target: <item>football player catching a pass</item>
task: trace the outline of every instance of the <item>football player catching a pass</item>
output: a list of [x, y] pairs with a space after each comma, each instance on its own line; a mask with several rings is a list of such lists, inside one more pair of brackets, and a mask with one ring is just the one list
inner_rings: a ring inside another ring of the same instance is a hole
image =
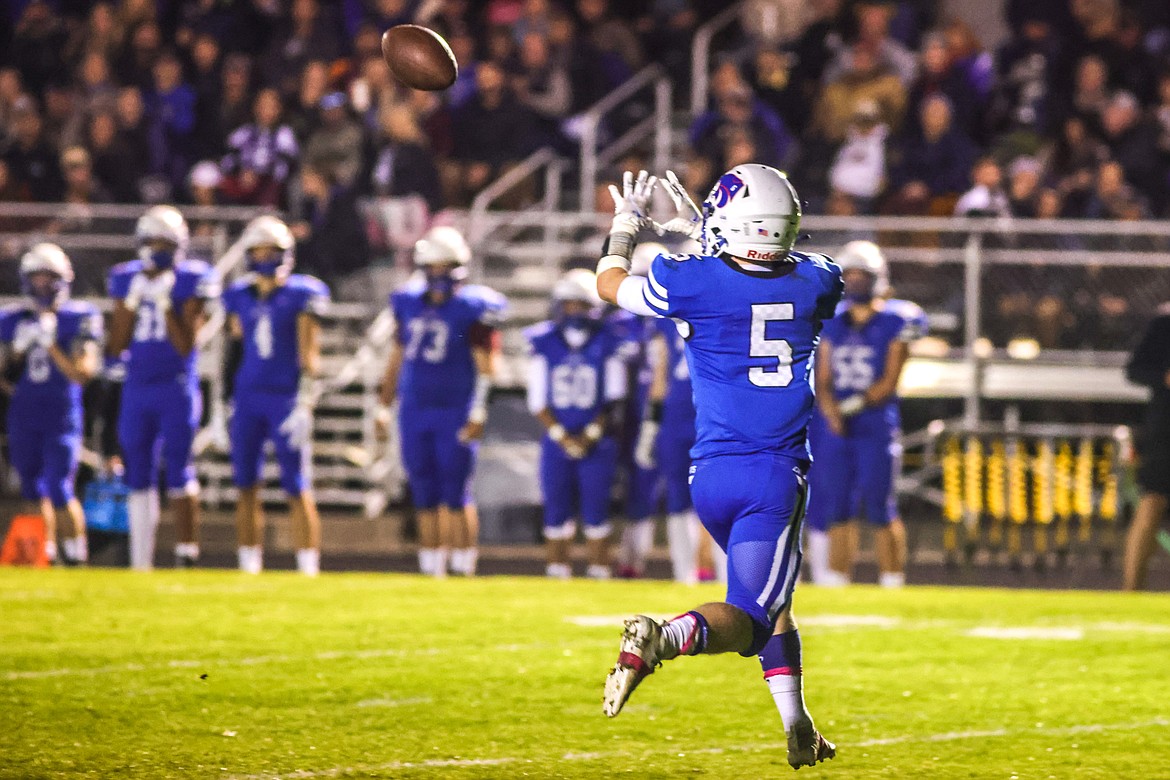
[[470, 490], [478, 442], [484, 434], [495, 357], [499, 349], [496, 327], [506, 305], [502, 295], [486, 287], [465, 283], [471, 252], [462, 236], [454, 227], [434, 227], [415, 244], [414, 259], [422, 274], [391, 295], [390, 306], [397, 328], [381, 389], [381, 403], [376, 422], [383, 437], [390, 423], [390, 405], [398, 399], [402, 457], [418, 519], [420, 572], [439, 577], [445, 576], [449, 566], [456, 574], [473, 575], [476, 567], [478, 527]]
[[298, 571], [313, 577], [319, 572], [320, 522], [311, 487], [312, 411], [317, 399], [320, 356], [320, 317], [329, 305], [329, 289], [316, 277], [293, 273], [295, 241], [287, 225], [276, 217], [260, 216], [248, 223], [241, 240], [249, 274], [225, 290], [223, 302], [233, 340], [230, 346], [228, 376], [234, 375], [230, 435], [234, 482], [239, 489], [237, 520], [239, 569], [258, 574], [263, 567], [263, 515], [259, 485], [264, 459], [264, 441], [271, 439], [280, 469], [281, 485], [289, 500]]
[[185, 259], [190, 231], [182, 215], [172, 206], [153, 206], [139, 219], [135, 231], [139, 258], [114, 266], [109, 275], [109, 296], [115, 300], [106, 353], [115, 360], [128, 351], [118, 435], [125, 465], [125, 480], [129, 488], [130, 562], [134, 569], [150, 569], [153, 564], [155, 537], [160, 512], [157, 479], [159, 439], [169, 501], [174, 513], [178, 542], [175, 549], [176, 565], [189, 567], [198, 559], [198, 485], [192, 464], [192, 444], [201, 416], [202, 401], [198, 384], [196, 335], [205, 318], [205, 304], [219, 296], [219, 284], [211, 267], [205, 261]]
[[581, 268], [567, 272], [552, 288], [552, 319], [526, 331], [530, 349], [527, 391], [528, 408], [546, 430], [541, 442], [540, 477], [543, 502], [548, 576], [567, 580], [571, 575], [569, 548], [577, 533], [574, 518], [580, 518], [589, 550], [587, 575], [595, 580], [609, 578], [608, 541], [612, 530], [608, 520], [609, 498], [617, 461], [617, 444], [609, 429], [613, 408], [626, 394], [627, 374], [622, 335], [602, 321], [594, 274]]
[[901, 587], [905, 582], [906, 536], [896, 505], [895, 482], [901, 462], [900, 418], [896, 387], [909, 353], [909, 344], [926, 334], [926, 316], [920, 307], [907, 301], [887, 299], [889, 280], [887, 263], [879, 247], [870, 241], [854, 241], [846, 244], [836, 258], [843, 274], [845, 301], [841, 311], [825, 324], [815, 369], [817, 404], [809, 434], [814, 463], [810, 473], [810, 483], [815, 500], [808, 511], [808, 552], [813, 583], [838, 587], [850, 583], [856, 553], [858, 530], [852, 519], [863, 516], [876, 527], [875, 545], [882, 587]]
[[9, 458], [20, 479], [22, 498], [29, 503], [29, 513], [44, 516], [46, 533], [45, 553], [48, 561], [57, 561], [56, 515], [64, 514], [62, 552], [65, 563], [84, 563], [88, 557], [84, 515], [73, 490], [82, 442], [82, 388], [100, 368], [101, 315], [93, 305], [67, 300], [74, 275], [70, 260], [57, 245], [39, 242], [23, 255], [19, 269], [22, 291], [28, 301], [0, 312], [0, 376], [11, 362], [21, 366], [15, 386], [4, 387], [11, 396], [8, 412]]
[[799, 198], [783, 172], [761, 164], [744, 164], [722, 175], [699, 210], [670, 171], [664, 184], [679, 210], [677, 216], [658, 229], [682, 232], [701, 241], [701, 254], [658, 256], [646, 278], [627, 274], [638, 230], [652, 225], [648, 210], [656, 179], [645, 172], [625, 174], [622, 189], [611, 187], [616, 209], [606, 249], [597, 269], [600, 297], [640, 314], [672, 317], [683, 330], [696, 410], [696, 440], [691, 452], [691, 494], [698, 517], [728, 557], [727, 600], [703, 604], [665, 623], [640, 614], [626, 621], [617, 662], [605, 681], [603, 710], [616, 717], [637, 685], [664, 662], [681, 656], [732, 652], [758, 656], [786, 732], [789, 764], [797, 769], [835, 756], [835, 747], [820, 735], [804, 704], [801, 671], [801, 641], [792, 613], [792, 595], [799, 570], [801, 526], [808, 495], [805, 475], [809, 465], [807, 426], [813, 404], [812, 358], [824, 320], [831, 318], [842, 294], [841, 271], [828, 258], [794, 251], [801, 215]]

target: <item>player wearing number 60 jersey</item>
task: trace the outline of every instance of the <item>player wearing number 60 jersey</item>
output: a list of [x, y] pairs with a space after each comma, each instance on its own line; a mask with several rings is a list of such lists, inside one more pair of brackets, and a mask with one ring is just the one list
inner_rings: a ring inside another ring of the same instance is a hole
[[20, 260], [20, 278], [27, 301], [0, 312], [0, 375], [5, 365], [19, 366], [19, 380], [3, 389], [10, 394], [7, 429], [10, 460], [20, 479], [22, 497], [29, 503], [28, 512], [44, 516], [46, 529], [46, 558], [56, 560], [56, 514], [64, 513], [63, 553], [67, 563], [81, 563], [87, 559], [84, 515], [73, 491], [80, 452], [82, 435], [82, 387], [98, 370], [102, 324], [101, 316], [93, 305], [67, 300], [74, 271], [65, 253], [54, 244], [42, 243], [33, 246]]
[[260, 216], [248, 224], [241, 239], [249, 274], [225, 290], [223, 301], [234, 343], [228, 355], [239, 362], [233, 380], [233, 411], [229, 427], [234, 481], [240, 492], [237, 508], [239, 569], [256, 574], [262, 569], [263, 516], [259, 488], [266, 440], [272, 440], [281, 475], [281, 484], [289, 499], [299, 572], [313, 577], [319, 570], [320, 523], [310, 483], [312, 408], [316, 400], [319, 363], [319, 319], [329, 304], [329, 289], [317, 278], [293, 273], [295, 240], [286, 224], [273, 216]]
[[125, 465], [125, 478], [130, 491], [128, 503], [131, 567], [148, 570], [153, 565], [155, 532], [159, 519], [159, 500], [156, 488], [159, 446], [165, 467], [166, 485], [175, 517], [178, 540], [175, 551], [177, 565], [191, 565], [198, 557], [198, 485], [192, 465], [192, 443], [201, 417], [202, 401], [198, 384], [196, 334], [204, 320], [206, 302], [219, 296], [219, 285], [213, 270], [205, 261], [186, 259], [189, 231], [183, 216], [171, 206], [153, 206], [138, 221], [135, 232], [139, 258], [114, 267], [109, 274], [108, 293], [115, 301], [106, 353], [116, 360], [126, 352], [126, 376], [117, 431]]
[[801, 523], [808, 498], [805, 475], [809, 462], [807, 427], [813, 404], [812, 361], [823, 321], [831, 317], [843, 291], [840, 269], [827, 258], [793, 251], [799, 227], [800, 207], [797, 194], [782, 172], [763, 165], [746, 163], [722, 175], [699, 211], [671, 172], [665, 183], [679, 214], [659, 229], [683, 232], [701, 241], [702, 254], [658, 256], [647, 277], [629, 276], [630, 260], [638, 229], [649, 226], [648, 207], [657, 180], [641, 171], [636, 181], [627, 171], [621, 192], [614, 186], [615, 215], [605, 254], [597, 267], [600, 296], [637, 313], [673, 317], [683, 330], [696, 410], [691, 492], [699, 518], [728, 557], [728, 588], [725, 601], [704, 604], [664, 624], [643, 615], [627, 621], [617, 662], [605, 681], [604, 712], [615, 717], [637, 685], [662, 662], [684, 655], [731, 652], [759, 656], [767, 683], [780, 712], [788, 742], [788, 761], [795, 769], [833, 757], [836, 749], [817, 732], [802, 698], [800, 638], [791, 614], [791, 598], [799, 568]]
[[850, 582], [857, 544], [857, 528], [851, 521], [862, 516], [876, 528], [875, 541], [881, 584], [889, 588], [903, 585], [906, 550], [905, 532], [897, 511], [894, 488], [901, 455], [899, 405], [895, 390], [912, 341], [926, 333], [926, 317], [920, 307], [907, 301], [886, 299], [889, 285], [887, 265], [880, 249], [870, 241], [854, 241], [844, 246], [837, 258], [843, 272], [846, 301], [837, 315], [825, 324], [816, 370], [817, 410], [810, 428], [810, 442], [815, 462], [809, 477], [816, 499], [809, 509], [809, 560], [814, 583], [839, 586]]
[[493, 364], [499, 346], [496, 328], [505, 307], [505, 298], [490, 288], [465, 283], [471, 252], [461, 234], [450, 226], [433, 227], [415, 246], [415, 262], [422, 274], [392, 295], [389, 303], [397, 328], [382, 386], [378, 425], [383, 434], [388, 430], [391, 402], [398, 399], [401, 452], [418, 518], [420, 543], [419, 563], [422, 573], [444, 577], [449, 566], [454, 573], [472, 576], [476, 568], [477, 520], [470, 490], [476, 452], [486, 422]]

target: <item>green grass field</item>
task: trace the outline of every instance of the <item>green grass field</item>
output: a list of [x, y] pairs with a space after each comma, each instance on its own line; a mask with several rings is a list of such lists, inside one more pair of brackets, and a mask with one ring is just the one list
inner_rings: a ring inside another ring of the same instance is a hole
[[[752, 778], [788, 776], [780, 724], [756, 660], [725, 656], [671, 661], [641, 687], [617, 720], [601, 715], [601, 682], [616, 653], [620, 617], [635, 611], [667, 616], [719, 595], [717, 590], [652, 583], [551, 582], [520, 578], [432, 581], [405, 575], [326, 575], [314, 581], [275, 572], [254, 579], [230, 572], [0, 571], [0, 777], [356, 778], [669, 777]], [[893, 593], [863, 587], [834, 591], [798, 589], [809, 705], [818, 723], [839, 748], [837, 760], [797, 775], [851, 778], [1170, 778], [1170, 602], [1162, 595], [915, 588]]]

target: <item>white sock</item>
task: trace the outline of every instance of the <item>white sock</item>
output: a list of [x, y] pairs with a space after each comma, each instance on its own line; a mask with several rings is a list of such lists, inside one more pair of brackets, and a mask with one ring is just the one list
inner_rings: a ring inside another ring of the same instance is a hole
[[298, 571], [302, 574], [307, 576], [314, 577], [318, 575], [320, 570], [319, 562], [320, 558], [319, 550], [311, 548], [297, 550], [296, 557]]
[[153, 568], [153, 562], [158, 515], [157, 511], [158, 501], [157, 490], [130, 491], [127, 501], [127, 509], [129, 529], [130, 564], [133, 569], [146, 571]]
[[549, 563], [546, 567], [546, 576], [551, 578], [562, 579], [566, 580], [571, 578], [572, 574], [570, 565], [565, 563]]
[[237, 552], [239, 569], [244, 572], [250, 574], [258, 574], [262, 571], [263, 565], [263, 548], [259, 545], [253, 546], [239, 546]]
[[693, 585], [697, 580], [696, 556], [699, 528], [693, 514], [689, 512], [671, 514], [667, 519], [667, 534], [674, 581]]
[[452, 550], [451, 555], [451, 570], [456, 573], [466, 576], [474, 576], [476, 572], [478, 549], [473, 547]]
[[802, 675], [793, 675], [777, 674], [765, 679], [781, 717], [786, 732], [791, 732], [796, 726], [809, 720], [810, 716], [807, 712], [803, 698], [802, 681]]
[[46, 540], [44, 547], [45, 554], [48, 561], [51, 563], [56, 561], [58, 557], [58, 546], [55, 540]]
[[893, 589], [902, 588], [905, 584], [905, 574], [901, 572], [882, 572], [879, 577], [879, 585], [884, 588]]
[[808, 561], [812, 583], [818, 585], [825, 585], [829, 568], [829, 559], [830, 539], [826, 532], [809, 529], [807, 533], [804, 551], [804, 557]]
[[619, 561], [640, 573], [644, 571], [647, 557], [653, 546], [654, 530], [654, 522], [651, 518], [627, 522], [623, 528], [619, 552]]
[[717, 582], [726, 585], [728, 580], [727, 563], [727, 554], [712, 541], [712, 557], [714, 565]]
[[591, 579], [600, 580], [607, 580], [611, 578], [611, 571], [609, 566], [600, 564], [590, 564], [587, 568], [586, 576]]
[[851, 581], [849, 575], [829, 569], [823, 574], [823, 580], [819, 584], [825, 587], [836, 588], [846, 587], [850, 585]]
[[74, 562], [83, 563], [88, 560], [88, 556], [87, 537], [83, 535], [64, 540], [63, 544], [64, 552], [67, 558]]
[[200, 548], [198, 542], [181, 542], [176, 544], [174, 550], [176, 558], [189, 558], [193, 560], [198, 560], [200, 553]]
[[433, 550], [433, 567], [430, 573], [434, 578], [445, 578], [447, 575], [449, 552], [448, 548], [442, 547]]
[[428, 575], [432, 574], [434, 567], [435, 550], [432, 548], [422, 548], [420, 547], [418, 551], [419, 570], [421, 574]]

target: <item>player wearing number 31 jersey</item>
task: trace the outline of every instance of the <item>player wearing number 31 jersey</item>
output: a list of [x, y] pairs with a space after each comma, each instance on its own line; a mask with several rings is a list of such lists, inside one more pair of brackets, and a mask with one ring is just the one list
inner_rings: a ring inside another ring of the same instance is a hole
[[329, 289], [315, 277], [293, 273], [295, 240], [286, 224], [273, 216], [260, 216], [248, 223], [241, 240], [249, 274], [224, 291], [223, 302], [235, 343], [230, 355], [239, 359], [238, 369], [234, 373], [233, 412], [229, 426], [234, 480], [241, 493], [237, 504], [238, 558], [240, 570], [257, 574], [262, 568], [263, 515], [259, 487], [266, 440], [272, 440], [281, 475], [281, 485], [289, 499], [298, 570], [311, 577], [319, 571], [320, 524], [311, 486], [312, 409], [317, 397], [316, 377], [319, 366], [319, 319], [329, 304]]
[[836, 749], [817, 732], [803, 701], [800, 638], [790, 611], [792, 594], [799, 569], [801, 525], [808, 496], [805, 474], [809, 464], [807, 428], [813, 405], [812, 360], [824, 319], [831, 318], [842, 294], [841, 270], [826, 257], [793, 251], [800, 220], [799, 198], [783, 172], [763, 165], [747, 163], [721, 176], [699, 211], [671, 172], [664, 182], [679, 214], [660, 229], [683, 232], [701, 241], [702, 254], [658, 256], [646, 278], [626, 274], [637, 230], [649, 225], [648, 206], [657, 179], [641, 172], [636, 180], [627, 172], [622, 191], [610, 187], [617, 207], [605, 254], [598, 265], [598, 287], [602, 297], [638, 313], [672, 317], [681, 324], [695, 401], [695, 443], [692, 449], [691, 494], [699, 518], [729, 559], [726, 601], [705, 604], [664, 623], [640, 615], [626, 622], [618, 660], [605, 682], [604, 712], [615, 717], [636, 686], [662, 662], [684, 655], [732, 652], [758, 656], [787, 733], [789, 765], [797, 768], [833, 757]]
[[196, 370], [196, 334], [205, 317], [205, 303], [219, 296], [219, 284], [208, 263], [185, 258], [190, 233], [182, 215], [171, 206], [153, 206], [138, 221], [135, 232], [139, 258], [113, 267], [107, 284], [114, 305], [107, 348], [108, 356], [117, 360], [126, 352], [126, 376], [118, 425], [118, 436], [125, 464], [125, 477], [129, 490], [130, 560], [132, 568], [149, 569], [153, 564], [155, 532], [159, 519], [159, 500], [156, 487], [159, 448], [165, 467], [166, 484], [177, 527], [176, 564], [191, 565], [198, 556], [198, 485], [192, 465], [192, 444], [201, 415], [202, 403]]

